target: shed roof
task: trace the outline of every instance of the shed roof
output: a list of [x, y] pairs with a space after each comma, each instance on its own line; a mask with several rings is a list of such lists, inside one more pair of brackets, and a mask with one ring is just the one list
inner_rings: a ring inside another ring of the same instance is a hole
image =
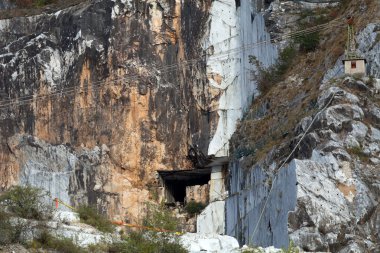
[[203, 177], [211, 174], [211, 168], [205, 168], [203, 169], [181, 170], [163, 171], [157, 171], [159, 174], [165, 181], [170, 180], [187, 180], [192, 179], [203, 178]]
[[356, 58], [344, 59], [342, 61], [343, 63], [347, 61], [351, 61], [364, 60], [365, 64], [367, 61], [365, 58], [358, 58], [360, 57]]

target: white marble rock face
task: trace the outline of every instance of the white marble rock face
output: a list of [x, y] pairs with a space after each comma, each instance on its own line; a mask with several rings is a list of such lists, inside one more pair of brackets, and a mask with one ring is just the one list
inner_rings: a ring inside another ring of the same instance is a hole
[[206, 234], [210, 233], [221, 234], [225, 234], [225, 202], [223, 201], [214, 201], [209, 204], [197, 217], [197, 232], [200, 233]]
[[260, 45], [255, 45], [259, 42], [270, 40], [270, 36], [266, 31], [264, 19], [262, 15], [256, 8], [257, 4], [255, 0], [240, 1], [241, 6], [236, 8], [236, 0], [221, 1], [217, 0], [212, 2], [210, 13], [210, 26], [209, 35], [205, 37], [204, 49], [213, 48], [213, 52], [207, 61], [207, 73], [209, 82], [212, 87], [221, 90], [222, 94], [218, 102], [218, 107], [219, 121], [214, 135], [210, 143], [208, 150], [208, 155], [224, 156], [228, 155], [229, 144], [229, 140], [235, 131], [237, 121], [241, 118], [243, 113], [249, 106], [253, 96], [258, 94], [256, 88], [255, 82], [252, 78], [251, 72], [256, 67], [249, 63], [248, 56], [253, 54], [263, 66], [268, 66], [274, 63], [277, 56], [277, 47], [268, 42]]

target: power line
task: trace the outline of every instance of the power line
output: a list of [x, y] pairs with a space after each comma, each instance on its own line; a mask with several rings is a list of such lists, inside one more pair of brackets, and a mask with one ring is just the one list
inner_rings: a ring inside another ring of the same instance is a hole
[[[217, 60], [226, 56], [232, 53], [239, 53], [248, 49], [251, 49], [268, 43], [273, 44], [279, 44], [283, 40], [297, 36], [309, 34], [321, 30], [327, 30], [327, 28], [331, 28], [343, 25], [341, 24], [332, 25], [339, 21], [339, 18], [326, 24], [320, 25], [302, 30], [301, 31], [291, 32], [278, 37], [279, 41], [276, 41], [276, 39], [272, 39], [264, 41], [243, 45], [243, 46], [221, 52], [217, 54], [209, 55], [209, 60]], [[68, 94], [75, 92], [79, 92], [84, 91], [84, 87], [80, 87], [77, 89], [78, 86], [63, 88], [62, 90], [44, 95], [35, 95], [21, 96], [17, 98], [13, 99], [5, 100], [0, 102], [0, 109], [13, 105], [21, 105], [25, 102], [33, 102], [34, 99], [45, 97]], [[179, 63], [164, 66], [155, 70], [161, 74], [167, 73], [178, 68], [186, 66], [190, 66], [196, 63], [205, 61], [206, 54], [201, 57], [183, 61]], [[96, 90], [102, 87], [101, 84], [110, 84], [130, 80], [140, 80], [144, 78], [139, 74], [137, 74], [132, 76], [120, 78], [108, 81], [103, 81], [91, 82], [92, 90]]]
[[282, 163], [280, 167], [279, 167], [275, 176], [272, 182], [272, 184], [267, 197], [265, 201], [258, 220], [254, 229], [251, 237], [249, 241], [250, 244], [252, 244], [252, 240], [254, 236], [255, 235], [267, 205], [270, 198], [270, 195], [274, 187], [275, 183], [276, 180], [279, 174], [279, 172], [292, 156], [298, 147], [299, 146], [319, 115], [325, 110], [326, 110], [333, 100], [335, 98], [336, 92], [334, 92], [331, 96], [331, 97], [324, 107], [317, 113], [299, 140], [296, 145], [291, 152]]
[[[242, 189], [238, 192], [234, 193], [227, 197], [228, 198], [236, 196], [236, 195], [240, 195], [241, 192], [246, 192], [253, 189], [254, 187], [255, 186], [250, 186], [252, 187], [249, 187]], [[240, 217], [236, 223], [231, 231], [231, 233], [235, 231], [239, 222], [241, 222], [247, 215], [247, 213], [244, 217]], [[324, 68], [324, 66], [320, 66], [317, 70], [313, 70], [314, 75], [316, 73], [317, 73]], [[332, 77], [333, 78], [334, 78], [339, 75], [339, 71], [336, 71]], [[249, 213], [253, 211], [253, 208], [248, 212]], [[314, 80], [317, 78], [315, 77], [311, 79]], [[260, 141], [259, 142], [263, 139], [262, 138], [258, 140]], [[266, 139], [263, 140], [266, 141]], [[269, 198], [269, 193], [268, 196]], [[331, 103], [330, 101], [329, 103]], [[288, 158], [287, 159], [288, 161]], [[273, 183], [272, 184], [273, 186]], [[252, 237], [253, 239], [253, 236]]]

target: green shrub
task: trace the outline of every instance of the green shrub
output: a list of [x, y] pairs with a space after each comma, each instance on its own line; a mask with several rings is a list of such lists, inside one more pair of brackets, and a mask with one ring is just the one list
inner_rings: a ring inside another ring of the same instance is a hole
[[47, 203], [49, 203], [48, 199], [45, 199], [46, 195], [40, 189], [28, 186], [15, 186], [0, 196], [0, 244], [21, 243], [22, 241], [22, 232], [30, 226], [30, 221], [18, 218], [45, 220], [50, 218], [52, 213], [52, 207]]
[[287, 249], [285, 248], [282, 249], [281, 252], [286, 253], [299, 253], [299, 249], [295, 246], [293, 241], [290, 241], [290, 243]]
[[47, 194], [40, 189], [34, 187], [28, 186], [14, 186], [0, 197], [0, 205], [7, 211], [16, 216], [23, 218], [30, 219], [45, 220], [51, 218], [52, 214], [52, 204], [48, 201]]
[[138, 232], [131, 232], [125, 237], [123, 242], [117, 243], [116, 243], [110, 247], [109, 252], [112, 253], [125, 253], [129, 252], [144, 253], [157, 252], [155, 251], [157, 247], [155, 240], [150, 240], [144, 237], [144, 233]]
[[366, 81], [366, 84], [371, 87], [375, 87], [374, 86], [376, 82], [376, 80], [374, 76], [372, 75], [370, 75]]
[[143, 225], [149, 227], [163, 229], [161, 230], [176, 231], [178, 228], [178, 220], [174, 217], [173, 216], [169, 209], [167, 208], [163, 205], [157, 205], [159, 206], [148, 204], [147, 209], [146, 215], [143, 219]]
[[53, 236], [49, 233], [45, 231], [43, 231], [38, 238], [31, 243], [31, 248], [37, 249], [42, 248], [54, 250], [61, 253], [87, 253], [88, 251], [74, 244], [72, 240], [68, 238], [57, 238]]
[[110, 252], [110, 250], [113, 245], [110, 245], [105, 242], [100, 242], [102, 243], [92, 244], [88, 245], [86, 248], [87, 251], [93, 253], [101, 253]]
[[82, 205], [75, 210], [78, 212], [81, 222], [88, 224], [94, 227], [103, 232], [107, 232], [110, 233], [114, 231], [114, 227], [112, 223], [103, 215], [99, 214], [95, 208], [90, 206]]
[[312, 32], [314, 33], [304, 34], [300, 34], [293, 37], [295, 43], [299, 44], [300, 51], [303, 52], [308, 52], [315, 51], [317, 48], [319, 44], [320, 40], [320, 36], [319, 32]]
[[166, 233], [160, 233], [149, 231], [151, 232], [146, 231], [144, 232], [131, 232], [126, 236], [122, 242], [116, 243], [109, 247], [109, 253], [128, 253], [132, 252], [137, 253], [187, 253], [188, 251], [178, 242], [178, 238], [173, 235], [162, 235]]
[[0, 245], [4, 245], [13, 243], [17, 243], [19, 241], [21, 230], [17, 225], [11, 223], [10, 220], [11, 216], [6, 212], [5, 211], [0, 209]]
[[143, 219], [143, 225], [153, 229], [144, 229], [140, 231], [133, 231], [122, 237], [123, 241], [112, 245], [109, 249], [109, 253], [127, 253], [131, 252], [138, 253], [186, 253], [187, 251], [179, 242], [177, 234], [170, 232], [159, 232], [168, 230], [173, 231], [178, 228], [178, 221], [165, 206], [159, 205], [161, 206], [148, 205], [146, 215]]
[[289, 45], [289, 46], [283, 49], [280, 53], [277, 62], [268, 68], [263, 68], [258, 61], [255, 56], [249, 56], [249, 63], [256, 65], [257, 69], [257, 74], [254, 75], [257, 81], [258, 90], [259, 90], [261, 94], [265, 94], [277, 83], [283, 80], [285, 75], [289, 68], [292, 64], [297, 54], [297, 53], [293, 45]]
[[363, 148], [359, 146], [360, 147], [352, 147], [347, 149], [347, 150], [350, 155], [354, 155], [358, 157], [362, 162], [367, 163], [369, 162], [369, 157], [366, 153], [365, 155]]
[[52, 0], [35, 0], [35, 5], [38, 7], [42, 7], [51, 3], [52, 3]]
[[196, 215], [194, 214], [198, 214], [207, 206], [201, 202], [191, 201], [190, 201], [186, 204], [185, 208], [186, 212], [192, 216]]
[[33, 4], [33, 0], [11, 0], [11, 2], [13, 2], [16, 6], [20, 8], [24, 8], [31, 7]]
[[17, 7], [22, 8], [40, 7], [42, 7], [46, 5], [50, 4], [54, 2], [54, 0], [13, 0], [11, 1], [17, 5]]

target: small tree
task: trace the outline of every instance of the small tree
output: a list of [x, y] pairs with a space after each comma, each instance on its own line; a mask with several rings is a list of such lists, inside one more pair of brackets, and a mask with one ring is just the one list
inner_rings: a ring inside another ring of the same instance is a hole
[[21, 242], [22, 234], [29, 226], [29, 222], [17, 218], [44, 220], [50, 218], [52, 213], [52, 208], [51, 204], [42, 190], [29, 186], [14, 186], [0, 197], [0, 244], [18, 243]]
[[265, 69], [260, 63], [255, 56], [249, 55], [249, 62], [255, 65], [257, 69], [257, 73], [254, 73], [254, 77], [257, 81], [258, 90], [264, 95], [277, 83], [283, 80], [286, 73], [292, 64], [297, 53], [293, 45], [289, 45], [289, 46], [283, 49], [279, 54], [279, 56], [275, 64]]
[[99, 214], [95, 207], [83, 205], [82, 205], [78, 207], [76, 211], [78, 212], [81, 222], [88, 224], [94, 227], [103, 232], [110, 232], [110, 233], [114, 231], [114, 227], [112, 223], [108, 220], [108, 218], [101, 214]]
[[178, 221], [165, 206], [160, 206], [148, 205], [147, 212], [143, 220], [143, 225], [147, 227], [139, 231], [134, 231], [129, 233], [124, 237], [122, 242], [114, 244], [110, 248], [109, 252], [117, 253], [120, 252], [149, 253], [184, 253], [188, 252], [179, 242], [178, 235], [172, 232], [178, 229]]
[[3, 210], [0, 209], [0, 245], [3, 245], [13, 243], [17, 241], [18, 235], [18, 231], [16, 227], [10, 222], [10, 215]]
[[41, 189], [30, 186], [14, 186], [0, 197], [0, 206], [12, 215], [27, 219], [45, 220], [51, 218], [53, 209], [51, 203], [48, 198], [47, 193], [43, 192]]
[[186, 204], [185, 208], [186, 212], [191, 216], [193, 216], [202, 212], [202, 210], [207, 206], [201, 202], [191, 201], [190, 201]]
[[174, 217], [173, 216], [169, 209], [167, 208], [163, 205], [158, 205], [148, 204], [147, 207], [147, 211], [145, 216], [143, 219], [143, 225], [148, 227], [157, 228], [164, 230], [174, 231], [178, 229], [178, 220]]
[[308, 52], [315, 51], [317, 48], [319, 44], [320, 38], [319, 32], [313, 32], [315, 33], [305, 34], [301, 34], [294, 37], [294, 39], [295, 43], [299, 44], [301, 53], [302, 52]]

